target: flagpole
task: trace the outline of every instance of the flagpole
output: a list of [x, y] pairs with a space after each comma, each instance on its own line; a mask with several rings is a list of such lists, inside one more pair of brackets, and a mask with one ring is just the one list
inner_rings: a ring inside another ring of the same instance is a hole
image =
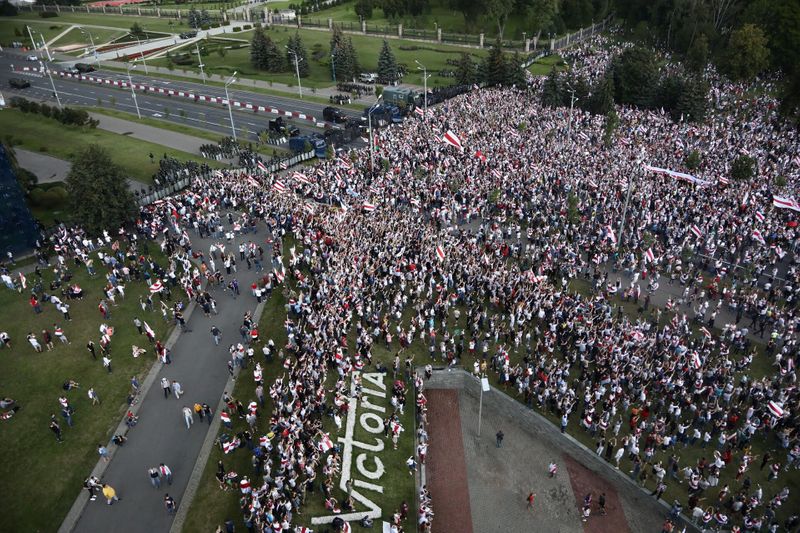
[[[618, 262], [622, 251], [623, 233], [632, 189], [633, 173], [628, 179], [628, 185], [624, 207], [621, 221], [620, 222], [618, 234]], [[637, 162], [637, 166], [641, 169], [643, 162], [643, 156]]]

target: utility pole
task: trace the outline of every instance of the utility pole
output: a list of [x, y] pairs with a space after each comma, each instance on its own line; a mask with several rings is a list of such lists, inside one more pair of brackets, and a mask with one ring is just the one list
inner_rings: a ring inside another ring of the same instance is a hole
[[200, 54], [199, 47], [198, 43], [196, 41], [196, 49], [198, 58], [198, 62], [202, 78], [203, 84], [206, 84], [206, 79], [203, 68], [204, 64], [202, 63], [202, 59]]
[[127, 65], [127, 73], [132, 96], [135, 106], [138, 118], [141, 120], [141, 116], [136, 95], [134, 89], [131, 76], [131, 70], [136, 68], [136, 65], [131, 65], [129, 62]]
[[298, 84], [299, 98], [303, 99], [302, 98], [302, 89], [300, 76], [299, 69], [299, 58], [296, 52], [290, 49], [286, 46], [287, 51], [294, 57], [294, 61], [295, 65]]
[[418, 70], [423, 70], [424, 94], [424, 110], [425, 120], [427, 120], [428, 112], [427, 114], [428, 109], [427, 102], [427, 81], [428, 77], [426, 67], [419, 62], [416, 58], [415, 61], [418, 66]]
[[231, 122], [232, 134], [234, 141], [237, 140], [232, 111], [232, 103], [229, 97], [228, 86], [236, 81], [236, 76], [238, 71], [235, 71], [229, 80], [225, 83], [224, 87], [226, 96], [227, 105], [228, 105], [230, 121]]
[[33, 37], [32, 31], [30, 27], [31, 26], [26, 25], [26, 28], [29, 34], [29, 37], [31, 41], [31, 45], [34, 51], [38, 50], [37, 49], [36, 43]]
[[140, 58], [144, 66], [145, 72], [145, 74], [149, 74], [145, 58], [139, 37], [138, 38], [138, 34], [136, 37], [138, 46], [140, 47]]
[[[623, 235], [628, 207], [633, 186], [633, 181], [634, 175], [628, 176], [628, 184], [623, 212], [619, 227], [618, 236], [618, 257], [621, 253], [622, 249]], [[644, 150], [642, 150], [642, 155], [637, 161], [637, 170], [643, 168], [644, 154]]]
[[332, 68], [332, 76], [334, 84], [336, 83], [336, 78], [335, 61], [335, 57], [337, 49], [335, 46], [334, 49], [331, 55], [332, 63], [331, 62]]
[[54, 96], [56, 98], [59, 109], [61, 109], [62, 105], [55, 85], [52, 76], [51, 71], [49, 67], [45, 67], [44, 63], [40, 61], [40, 65], [42, 69], [46, 71], [52, 86]]
[[99, 64], [99, 61], [96, 47], [93, 38], [92, 34], [89, 31], [82, 27], [79, 27], [80, 31], [89, 37], [93, 52], [93, 53], [95, 60], [95, 65]]
[[379, 104], [382, 98], [382, 95], [379, 95], [375, 103], [370, 107], [367, 113], [368, 120], [369, 140], [370, 164], [370, 170], [371, 174], [374, 174], [374, 140], [372, 124], [371, 120], [371, 116], [373, 112]]

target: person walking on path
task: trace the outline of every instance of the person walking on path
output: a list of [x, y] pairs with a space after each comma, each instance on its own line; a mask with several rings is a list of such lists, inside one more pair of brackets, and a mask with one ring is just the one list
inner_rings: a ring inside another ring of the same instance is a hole
[[548, 468], [549, 476], [550, 478], [554, 478], [557, 474], [558, 468], [557, 464], [553, 461], [551, 461]]
[[496, 445], [497, 449], [502, 447], [502, 442], [504, 438], [504, 434], [501, 430], [496, 433]]
[[154, 467], [148, 468], [148, 476], [150, 480], [152, 486], [156, 489], [160, 488], [161, 483], [159, 470]]
[[106, 447], [101, 444], [98, 444], [97, 449], [99, 455], [103, 460], [103, 461], [107, 463], [110, 459], [109, 460], [108, 450]]
[[213, 339], [216, 345], [218, 346], [220, 342], [222, 333], [220, 329], [215, 325], [213, 325], [210, 331]]
[[103, 484], [102, 492], [104, 496], [107, 500], [107, 505], [112, 505], [114, 501], [120, 501], [120, 498], [116, 494], [115, 489], [108, 484]]
[[143, 329], [141, 320], [137, 317], [135, 317], [133, 321], [136, 328], [140, 336], [141, 335], [143, 334]]
[[55, 414], [51, 414], [51, 417], [49, 426], [50, 430], [54, 433], [58, 443], [62, 443], [63, 441], [62, 436], [62, 432], [61, 428], [56, 419]]
[[173, 380], [171, 386], [176, 399], [179, 399], [183, 393], [182, 387], [180, 383], [175, 380]]
[[92, 401], [92, 405], [97, 405], [101, 403], [99, 397], [99, 396], [96, 392], [93, 387], [89, 387], [91, 388], [87, 391], [88, 398]]
[[172, 485], [172, 472], [170, 468], [166, 465], [164, 463], [160, 463], [159, 468], [159, 472], [162, 478], [163, 478], [167, 481], [168, 485]]
[[90, 339], [87, 343], [86, 347], [89, 352], [92, 356], [94, 360], [98, 360], [97, 359], [95, 348], [95, 343], [91, 340]]
[[187, 429], [190, 429], [194, 421], [193, 420], [193, 415], [192, 411], [189, 407], [185, 406], [183, 406], [182, 411], [185, 423], [186, 423]]
[[171, 393], [171, 386], [170, 382], [166, 377], [162, 377], [161, 380], [161, 386], [164, 392], [164, 395], [165, 399], [168, 398]]
[[534, 509], [534, 503], [536, 495], [537, 494], [531, 491], [527, 497], [526, 499], [527, 503], [527, 509], [531, 510], [532, 512]]
[[174, 499], [169, 494], [165, 494], [164, 501], [165, 507], [169, 515], [170, 514], [175, 514], [176, 510], [176, 503]]
[[599, 497], [598, 501], [598, 505], [599, 509], [601, 515], [606, 515], [606, 511], [605, 507], [606, 503], [606, 496], [604, 492], [603, 491]]

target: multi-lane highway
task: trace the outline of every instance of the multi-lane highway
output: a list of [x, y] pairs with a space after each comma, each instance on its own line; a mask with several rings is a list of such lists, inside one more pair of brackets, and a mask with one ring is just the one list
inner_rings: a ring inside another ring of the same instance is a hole
[[[142, 116], [191, 126], [224, 134], [231, 134], [230, 116], [226, 105], [220, 103], [198, 102], [189, 98], [149, 92], [136, 91], [136, 99]], [[129, 87], [124, 87], [54, 75], [53, 80], [62, 104], [95, 107], [99, 105], [135, 114], [136, 107]], [[26, 61], [25, 56], [11, 51], [0, 53], [0, 86], [7, 99], [16, 95], [45, 100], [55, 100], [50, 80], [47, 75], [40, 72], [19, 72], [25, 67], [39, 70], [39, 63]], [[230, 99], [269, 109], [274, 108], [315, 118], [315, 121], [304, 119], [291, 121], [304, 133], [321, 132], [315, 122], [322, 122], [322, 110], [324, 105], [286, 98], [229, 89]], [[224, 99], [225, 93], [223, 88], [182, 81], [178, 82], [149, 77], [133, 71], [131, 76], [134, 86], [139, 84], [179, 92], [189, 92], [214, 98]], [[243, 137], [244, 129], [249, 130], [251, 141], [258, 132], [268, 127], [268, 122], [277, 115], [267, 112], [255, 112], [244, 107], [234, 107], [234, 121], [238, 136]], [[127, 82], [127, 74], [100, 70], [89, 74], [93, 77]], [[12, 77], [28, 79], [32, 86], [25, 89], [12, 89], [7, 82]], [[66, 70], [64, 66], [54, 63], [50, 65], [53, 72]], [[358, 115], [352, 110], [343, 110], [352, 116]]]

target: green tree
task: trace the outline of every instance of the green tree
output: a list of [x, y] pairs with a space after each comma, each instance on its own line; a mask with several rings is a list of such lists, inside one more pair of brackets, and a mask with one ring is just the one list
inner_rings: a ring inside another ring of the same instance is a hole
[[189, 11], [187, 17], [187, 21], [189, 26], [196, 29], [200, 27], [201, 23], [200, 14], [195, 8], [196, 7], [192, 6]]
[[0, 16], [10, 17], [11, 16], [16, 16], [18, 13], [18, 8], [7, 0], [3, 0], [0, 3]]
[[98, 234], [105, 229], [111, 231], [132, 219], [136, 212], [135, 204], [122, 169], [112, 160], [108, 152], [100, 146], [92, 144], [76, 155], [66, 181], [70, 207], [73, 219], [91, 234]]
[[619, 126], [620, 121], [615, 109], [612, 107], [608, 112], [605, 119], [603, 137], [604, 145], [609, 148], [612, 144], [614, 135]]
[[503, 85], [507, 80], [507, 66], [504, 58], [500, 40], [498, 39], [485, 58], [481, 68], [483, 78], [489, 86]]
[[334, 25], [330, 45], [330, 53], [333, 63], [333, 70], [337, 81], [343, 82], [352, 80], [352, 64], [351, 59], [348, 55], [348, 51], [345, 37], [339, 26]]
[[767, 47], [767, 39], [762, 28], [753, 24], [747, 24], [731, 33], [728, 43], [726, 58], [723, 64], [725, 73], [735, 80], [749, 80], [766, 69], [769, 61], [769, 51]]
[[641, 47], [636, 47], [627, 49], [614, 59], [612, 63], [615, 89], [615, 101], [622, 105], [633, 105], [644, 108], [650, 106], [652, 102], [653, 90], [657, 79], [658, 73], [654, 55], [651, 50]]
[[358, 0], [354, 6], [354, 10], [356, 14], [364, 20], [368, 20], [372, 18], [374, 6], [372, 0]]
[[796, 127], [800, 127], [800, 68], [791, 73], [785, 81], [781, 89], [780, 96], [780, 103], [779, 110], [781, 115], [788, 121]]
[[267, 70], [267, 39], [262, 28], [259, 24], [255, 29], [251, 42], [250, 51], [250, 62], [253, 67], [259, 70]]
[[679, 115], [689, 122], [702, 122], [706, 118], [708, 107], [708, 97], [709, 87], [706, 81], [698, 77], [695, 77], [685, 80], [681, 94], [677, 102], [675, 110], [675, 115]]
[[708, 62], [709, 50], [709, 45], [707, 37], [702, 33], [697, 36], [687, 52], [685, 63], [688, 69], [694, 72], [699, 73], [703, 72]]
[[355, 78], [360, 73], [361, 69], [358, 59], [356, 51], [352, 41], [352, 38], [348, 37], [346, 43], [345, 47], [348, 58], [350, 69], [350, 78]]
[[309, 67], [306, 49], [298, 32], [296, 32], [294, 36], [290, 37], [287, 42], [287, 48], [286, 61], [288, 65], [294, 67], [295, 63], [295, 54], [297, 55], [298, 61], [297, 67], [301, 77], [307, 77], [309, 74]]
[[746, 155], [741, 155], [735, 159], [731, 167], [731, 177], [736, 180], [746, 180], [754, 176], [756, 163], [755, 159]]
[[[484, 12], [484, 3], [471, 0], [448, 0], [449, 7], [456, 11], [460, 12], [464, 16], [465, 25], [468, 29], [475, 28], [480, 17]], [[390, 2], [393, 0], [383, 0]]]
[[701, 153], [697, 150], [693, 150], [685, 157], [684, 164], [688, 170], [696, 170], [699, 166], [701, 162]]
[[470, 55], [462, 52], [458, 60], [455, 71], [456, 83], [460, 85], [467, 85], [475, 83], [476, 79], [476, 66]]
[[602, 78], [598, 81], [592, 91], [591, 102], [591, 107], [590, 111], [596, 114], [602, 114], [607, 115], [614, 107], [614, 87], [613, 74], [607, 71]]
[[554, 64], [543, 85], [541, 100], [542, 106], [553, 108], [558, 107], [561, 103], [561, 82], [559, 74]]
[[134, 22], [134, 23], [129, 30], [131, 34], [136, 36], [144, 34], [144, 30], [138, 22]]
[[510, 15], [514, 8], [514, 0], [485, 0], [484, 3], [488, 17], [492, 22], [496, 24], [498, 32], [497, 35], [498, 39], [502, 39], [509, 15]]
[[517, 88], [521, 88], [525, 87], [527, 83], [525, 71], [522, 67], [522, 59], [518, 51], [513, 54], [513, 56], [507, 59], [506, 64], [506, 84], [516, 86]]
[[281, 53], [276, 44], [269, 36], [265, 36], [265, 60], [264, 65], [269, 72], [281, 72], [285, 70], [285, 66], [284, 55]]
[[398, 79], [398, 66], [393, 52], [387, 40], [384, 39], [380, 53], [379, 52], [377, 71], [379, 79], [382, 83], [390, 84]]

